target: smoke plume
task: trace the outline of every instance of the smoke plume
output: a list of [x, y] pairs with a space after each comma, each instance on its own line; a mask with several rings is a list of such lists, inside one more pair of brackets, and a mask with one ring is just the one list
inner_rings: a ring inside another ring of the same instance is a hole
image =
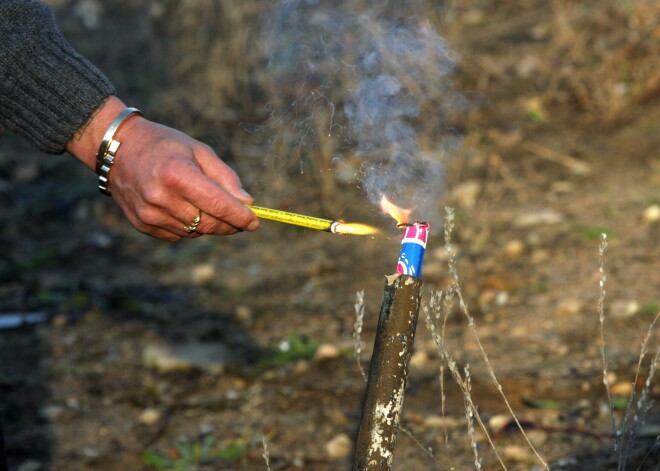
[[[283, 107], [295, 106], [295, 115], [300, 119], [310, 113], [319, 114], [323, 108], [330, 118], [323, 120], [325, 129], [312, 131], [341, 134], [343, 141], [342, 151], [358, 158], [363, 189], [375, 205], [384, 193], [399, 206], [415, 209], [414, 217], [429, 220], [437, 214], [444, 188], [445, 168], [460, 138], [446, 123], [447, 107], [455, 105], [458, 94], [452, 92], [449, 77], [456, 63], [453, 54], [428, 18], [429, 12], [438, 17], [437, 1], [368, 1], [280, 0], [271, 3], [263, 18], [265, 56]], [[308, 126], [313, 126], [314, 119], [307, 119]], [[302, 125], [304, 133], [311, 130]]]

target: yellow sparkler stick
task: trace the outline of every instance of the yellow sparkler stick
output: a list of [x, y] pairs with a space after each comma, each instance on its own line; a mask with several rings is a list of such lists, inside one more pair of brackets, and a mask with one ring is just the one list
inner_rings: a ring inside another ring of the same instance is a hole
[[330, 231], [332, 226], [335, 221], [318, 218], [274, 209], [247, 205], [254, 212], [256, 216], [263, 219], [267, 219], [279, 222], [305, 227], [312, 229], [326, 231]]
[[252, 210], [257, 217], [293, 225], [340, 234], [345, 234], [364, 235], [376, 233], [378, 229], [362, 224], [352, 224], [309, 216], [270, 208], [248, 205], [248, 208]]

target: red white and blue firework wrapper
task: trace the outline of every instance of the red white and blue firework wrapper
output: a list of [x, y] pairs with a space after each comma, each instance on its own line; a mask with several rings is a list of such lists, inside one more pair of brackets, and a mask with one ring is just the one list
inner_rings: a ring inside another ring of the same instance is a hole
[[401, 249], [396, 272], [402, 274], [409, 275], [414, 277], [421, 278], [423, 262], [429, 230], [429, 224], [417, 222], [404, 228]]

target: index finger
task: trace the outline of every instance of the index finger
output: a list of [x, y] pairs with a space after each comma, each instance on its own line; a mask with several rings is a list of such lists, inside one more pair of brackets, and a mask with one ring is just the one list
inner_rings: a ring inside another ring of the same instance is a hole
[[[185, 199], [198, 209], [202, 210], [205, 214], [217, 219], [239, 230], [245, 230], [252, 231], [258, 228], [259, 222], [254, 213], [239, 200], [222, 187], [223, 186], [207, 177], [202, 170], [191, 162], [179, 175], [179, 180], [182, 187], [181, 192]], [[217, 233], [226, 233], [220, 227], [216, 227]]]
[[244, 204], [252, 204], [253, 200], [251, 196], [243, 190], [240, 179], [236, 172], [228, 165], [208, 146], [202, 143], [196, 143], [194, 150], [195, 161], [203, 173], [209, 178], [215, 182], [220, 184], [225, 190]]

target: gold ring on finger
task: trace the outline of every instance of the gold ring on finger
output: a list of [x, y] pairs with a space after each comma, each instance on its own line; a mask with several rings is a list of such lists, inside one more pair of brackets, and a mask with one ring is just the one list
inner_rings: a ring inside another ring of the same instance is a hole
[[199, 208], [197, 214], [193, 220], [190, 225], [187, 225], [183, 227], [184, 231], [189, 234], [195, 232], [197, 229], [201, 221], [202, 216], [202, 212]]

